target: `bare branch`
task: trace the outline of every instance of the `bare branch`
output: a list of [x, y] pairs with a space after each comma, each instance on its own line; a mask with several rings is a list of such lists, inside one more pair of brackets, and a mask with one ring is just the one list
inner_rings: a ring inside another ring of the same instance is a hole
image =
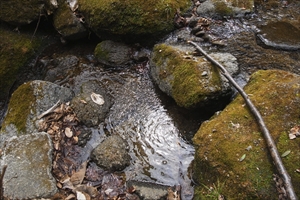
[[215, 60], [204, 51], [200, 46], [195, 43], [191, 41], [188, 41], [188, 43], [192, 44], [197, 50], [201, 52], [204, 56], [221, 70], [221, 72], [238, 91], [244, 99], [247, 105], [252, 113], [256, 119], [258, 123], [263, 135], [268, 147], [270, 153], [276, 167], [284, 183], [285, 188], [290, 199], [291, 200], [296, 200], [298, 199], [294, 191], [290, 177], [284, 166], [279, 153], [277, 149], [276, 145], [265, 124], [260, 113], [259, 112], [243, 89], [238, 85], [225, 68], [219, 62]]

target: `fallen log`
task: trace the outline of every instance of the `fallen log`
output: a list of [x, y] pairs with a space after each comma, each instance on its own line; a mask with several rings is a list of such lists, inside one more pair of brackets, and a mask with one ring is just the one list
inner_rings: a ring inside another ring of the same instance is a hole
[[274, 163], [278, 172], [284, 183], [285, 189], [290, 200], [296, 200], [298, 199], [296, 195], [292, 184], [291, 179], [284, 165], [283, 164], [281, 157], [278, 151], [275, 143], [267, 128], [261, 115], [250, 99], [248, 95], [246, 93], [235, 81], [228, 72], [225, 67], [224, 67], [217, 61], [210, 56], [198, 45], [194, 42], [190, 41], [187, 42], [191, 44], [201, 53], [211, 62], [218, 67], [221, 71], [222, 75], [224, 75], [232, 85], [233, 85], [243, 98], [245, 100], [246, 104], [257, 121], [259, 126], [261, 130], [265, 141]]

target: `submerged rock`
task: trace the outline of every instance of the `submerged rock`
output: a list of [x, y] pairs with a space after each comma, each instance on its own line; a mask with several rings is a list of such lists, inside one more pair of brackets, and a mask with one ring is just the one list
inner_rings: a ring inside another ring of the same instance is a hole
[[119, 170], [119, 171], [124, 169], [131, 164], [130, 163], [131, 158], [129, 154], [128, 153], [129, 146], [128, 146], [127, 142], [118, 135], [112, 135], [106, 139], [93, 150], [92, 153], [91, 157], [94, 162], [99, 166], [111, 171]]
[[52, 143], [50, 138], [47, 133], [41, 132], [39, 133], [33, 133], [29, 135], [23, 135], [19, 137], [13, 137], [6, 141], [5, 147], [3, 149], [3, 153], [0, 160], [1, 170], [4, 165], [7, 165], [7, 167], [3, 181], [3, 185], [4, 197], [11, 199], [23, 199], [46, 198], [54, 195], [57, 191], [56, 182], [51, 173], [52, 165]]
[[[180, 46], [174, 46], [163, 44], [157, 44], [154, 48], [150, 63], [151, 69], [151, 74], [154, 80], [161, 90], [173, 98], [179, 106], [187, 108], [201, 107], [209, 105], [228, 98], [232, 94], [232, 90], [227, 80], [221, 76], [217, 68], [205, 59], [202, 57], [196, 57], [192, 55], [193, 48], [188, 48]], [[236, 59], [232, 55], [219, 53], [217, 54], [211, 55], [222, 63], [222, 60], [228, 63], [223, 63], [226, 67], [230, 62], [230, 70], [232, 75], [238, 72], [238, 69]]]
[[287, 22], [280, 21], [278, 22], [272, 22], [260, 27], [260, 31], [257, 35], [260, 40], [267, 46], [279, 49], [288, 50], [296, 50], [300, 49], [300, 30], [291, 24]]
[[[272, 176], [276, 173], [263, 137], [257, 123], [247, 108], [244, 101], [239, 94], [222, 112], [217, 113], [209, 120], [203, 123], [193, 139], [196, 150], [193, 168], [195, 181], [209, 187], [214, 185], [220, 188], [223, 195], [229, 199], [233, 198], [242, 199], [278, 199], [278, 194]], [[300, 92], [300, 78], [298, 75], [283, 71], [277, 70], [269, 70], [265, 71], [258, 71], [251, 76], [249, 83], [245, 86], [245, 90], [261, 114], [276, 144], [280, 155], [290, 149], [290, 154], [282, 159], [285, 166], [292, 180], [295, 191], [298, 197], [300, 194], [300, 182], [299, 175], [294, 171], [299, 168], [300, 158], [299, 149], [300, 139], [290, 140], [288, 137], [289, 132], [295, 125], [299, 125], [300, 105], [299, 90]], [[195, 198], [201, 199], [210, 192], [204, 187], [197, 186], [195, 193]]]

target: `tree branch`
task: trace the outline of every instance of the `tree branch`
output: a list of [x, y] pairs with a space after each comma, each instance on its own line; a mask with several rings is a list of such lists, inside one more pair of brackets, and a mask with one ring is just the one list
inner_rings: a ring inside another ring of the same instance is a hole
[[296, 200], [298, 199], [294, 191], [292, 184], [291, 179], [283, 164], [275, 143], [266, 126], [263, 120], [261, 115], [248, 96], [242, 88], [238, 85], [225, 68], [219, 62], [215, 60], [210, 56], [199, 46], [195, 43], [191, 41], [188, 41], [188, 43], [192, 44], [195, 48], [203, 54], [206, 58], [220, 69], [222, 74], [226, 77], [229, 81], [238, 91], [244, 99], [247, 105], [252, 113], [256, 119], [263, 134], [263, 136], [267, 144], [269, 151], [277, 169], [284, 183], [285, 188], [290, 199], [291, 200]]

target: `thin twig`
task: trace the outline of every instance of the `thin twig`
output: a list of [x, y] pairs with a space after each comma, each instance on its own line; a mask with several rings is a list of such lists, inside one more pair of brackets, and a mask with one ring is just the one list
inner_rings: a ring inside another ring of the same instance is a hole
[[219, 62], [215, 60], [210, 56], [199, 46], [195, 43], [191, 41], [187, 42], [191, 44], [199, 51], [210, 61], [220, 69], [221, 69], [221, 72], [238, 91], [244, 99], [247, 105], [252, 113], [256, 119], [258, 123], [263, 135], [266, 142], [272, 158], [277, 169], [284, 183], [285, 188], [290, 199], [291, 200], [296, 200], [298, 199], [294, 191], [290, 176], [288, 174], [283, 163], [280, 155], [278, 151], [275, 143], [264, 122], [261, 115], [248, 96], [242, 88], [238, 85], [225, 68]]
[[31, 41], [32, 42], [38, 28], [40, 23], [41, 17], [41, 13], [42, 9], [40, 9], [40, 12], [38, 21], [36, 27], [32, 36]]
[[57, 106], [59, 105], [60, 101], [59, 99], [57, 102], [57, 103], [50, 108], [49, 109], [38, 116], [37, 119], [40, 119], [46, 115], [54, 111]]
[[0, 178], [0, 199], [3, 200], [4, 200], [3, 187], [3, 180], [5, 172], [6, 171], [7, 165], [4, 165], [2, 171]]

